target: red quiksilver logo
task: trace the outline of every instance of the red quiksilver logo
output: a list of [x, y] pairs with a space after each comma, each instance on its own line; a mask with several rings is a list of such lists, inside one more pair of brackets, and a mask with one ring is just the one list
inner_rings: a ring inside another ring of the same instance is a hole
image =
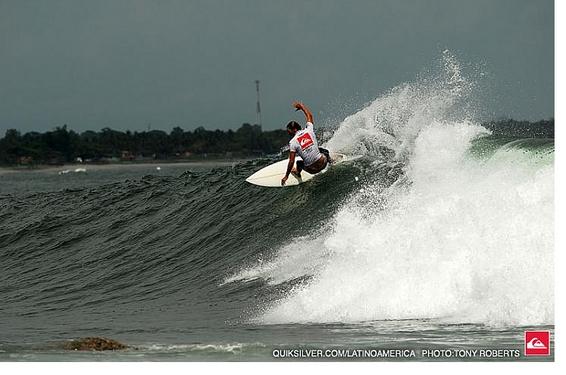
[[550, 331], [525, 331], [525, 356], [546, 356], [550, 355]]
[[309, 133], [305, 132], [304, 134], [300, 135], [297, 139], [302, 150], [303, 150], [312, 145], [313, 143], [313, 141]]

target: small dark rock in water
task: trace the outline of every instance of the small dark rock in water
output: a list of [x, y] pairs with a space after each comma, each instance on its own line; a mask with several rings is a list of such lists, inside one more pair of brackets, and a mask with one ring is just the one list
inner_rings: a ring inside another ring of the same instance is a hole
[[67, 350], [94, 351], [118, 350], [122, 350], [127, 348], [127, 346], [115, 340], [105, 338], [97, 337], [87, 337], [78, 339], [65, 343], [64, 348]]

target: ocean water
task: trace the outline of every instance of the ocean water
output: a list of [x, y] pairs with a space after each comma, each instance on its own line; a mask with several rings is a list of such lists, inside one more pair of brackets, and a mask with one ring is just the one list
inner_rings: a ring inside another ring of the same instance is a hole
[[[554, 360], [554, 343], [549, 357], [524, 357], [524, 330], [547, 330], [554, 334], [554, 140], [493, 136], [475, 120], [470, 105], [474, 84], [461, 75], [458, 63], [446, 53], [439, 73], [393, 88], [338, 124], [326, 144], [331, 150], [364, 156], [350, 164], [342, 164], [297, 188], [269, 189], [246, 184], [245, 178], [274, 159], [263, 159], [219, 165], [174, 165], [104, 168], [61, 174], [54, 170], [0, 174], [0, 361], [138, 361], [439, 360]], [[291, 350], [334, 350], [351, 349], [415, 351], [415, 357], [319, 358], [294, 357]], [[65, 341], [91, 335], [116, 339], [132, 348], [118, 352], [70, 352], [63, 349]], [[463, 356], [458, 351], [484, 350], [483, 356]], [[430, 351], [451, 350], [437, 356]]]

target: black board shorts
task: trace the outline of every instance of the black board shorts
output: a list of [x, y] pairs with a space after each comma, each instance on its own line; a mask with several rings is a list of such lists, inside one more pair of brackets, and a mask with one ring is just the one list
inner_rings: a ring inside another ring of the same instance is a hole
[[309, 171], [309, 167], [305, 167], [304, 162], [303, 160], [299, 160], [296, 162], [297, 166], [300, 171], [304, 170], [309, 173], [314, 174], [318, 173], [319, 172], [325, 168], [331, 161], [330, 155], [328, 150], [320, 147], [319, 148], [320, 153], [324, 155], [326, 159], [326, 161], [324, 165], [321, 169], [316, 171], [311, 169]]

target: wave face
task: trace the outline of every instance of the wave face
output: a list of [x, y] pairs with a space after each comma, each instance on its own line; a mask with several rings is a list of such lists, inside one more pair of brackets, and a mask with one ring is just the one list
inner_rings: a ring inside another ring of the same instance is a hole
[[141, 334], [175, 344], [182, 335], [204, 342], [225, 337], [225, 324], [271, 325], [275, 323], [351, 323], [380, 320], [420, 319], [500, 325], [553, 324], [554, 139], [528, 139], [495, 137], [473, 120], [473, 83], [462, 76], [456, 59], [445, 53], [439, 72], [391, 90], [342, 122], [326, 145], [332, 150], [365, 156], [352, 164], [342, 164], [298, 188], [266, 189], [246, 184], [245, 177], [274, 160], [262, 159], [222, 168], [191, 170], [177, 176], [150, 176], [124, 181], [116, 171], [116, 183], [47, 192], [0, 194], [0, 327], [6, 342], [32, 341], [105, 333], [135, 340]]
[[303, 237], [284, 246], [271, 262], [246, 269], [230, 279], [261, 277], [274, 284], [308, 275], [309, 280], [295, 285], [284, 298], [270, 305], [256, 320], [265, 323], [312, 322], [354, 322], [389, 319], [412, 319], [435, 318], [452, 322], [464, 322], [504, 325], [548, 324], [553, 322], [553, 229], [554, 223], [553, 140], [497, 140], [485, 129], [467, 118], [471, 112], [464, 106], [473, 86], [461, 76], [458, 65], [450, 55], [445, 54], [443, 71], [432, 79], [404, 85], [377, 99], [362, 110], [344, 120], [328, 143], [329, 148], [349, 153], [380, 156], [372, 165], [377, 169], [386, 164], [403, 171], [392, 185], [370, 179], [338, 209], [326, 233]]

